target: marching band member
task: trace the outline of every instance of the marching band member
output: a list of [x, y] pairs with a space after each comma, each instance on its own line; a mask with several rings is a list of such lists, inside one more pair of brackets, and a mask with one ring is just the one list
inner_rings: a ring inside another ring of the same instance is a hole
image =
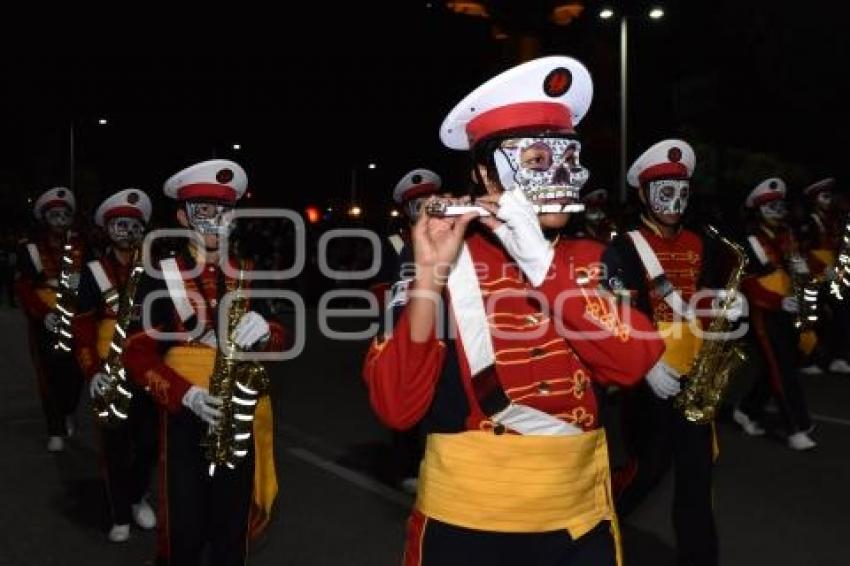
[[[830, 307], [830, 311], [819, 326], [819, 336], [822, 347], [822, 353], [826, 358], [823, 362], [829, 362], [828, 370], [833, 373], [850, 374], [850, 364], [847, 360], [850, 350], [850, 302], [837, 299], [830, 291], [830, 280], [836, 260], [836, 254], [841, 246], [841, 240], [845, 233], [845, 222], [834, 203], [835, 178], [826, 178], [810, 185], [802, 191], [809, 209], [809, 215], [801, 225], [800, 244], [803, 251], [807, 253], [807, 258], [813, 275], [826, 283], [819, 290], [819, 300]], [[823, 373], [816, 363], [800, 371], [809, 374]]]
[[[668, 139], [657, 143], [644, 152], [630, 167], [627, 180], [637, 191], [643, 209], [638, 228], [615, 238], [606, 254], [607, 269], [633, 297], [634, 304], [655, 322], [667, 346], [662, 359], [646, 376], [646, 385], [626, 393], [623, 425], [630, 461], [617, 475], [618, 511], [627, 513], [634, 509], [663, 476], [672, 463], [675, 475], [672, 516], [679, 564], [696, 565], [716, 565], [718, 561], [717, 531], [712, 507], [713, 425], [690, 422], [673, 402], [702, 345], [702, 334], [692, 328], [701, 328], [701, 320], [692, 316], [697, 304], [693, 295], [704, 289], [715, 289], [720, 286], [716, 276], [718, 251], [710, 238], [683, 226], [683, 220], [689, 201], [690, 181], [695, 165], [695, 154], [690, 145], [682, 140]], [[737, 320], [742, 307], [739, 301], [727, 310]]]
[[[664, 346], [648, 320], [597, 287], [602, 246], [590, 241], [547, 240], [543, 232], [556, 232], [565, 226], [588, 172], [579, 164], [579, 145], [573, 128], [587, 112], [592, 96], [592, 83], [585, 66], [570, 57], [558, 56], [529, 61], [490, 80], [462, 100], [442, 123], [441, 139], [448, 148], [472, 151], [479, 192], [473, 211], [457, 216], [421, 215], [411, 233], [416, 276], [397, 286], [391, 305], [397, 309], [395, 324], [371, 344], [363, 369], [373, 408], [385, 424], [402, 430], [421, 420], [428, 434], [415, 508], [408, 524], [405, 566], [444, 566], [500, 563], [601, 566], [615, 563], [615, 513], [611, 504], [607, 444], [599, 423], [594, 383], [632, 385], [658, 360]], [[439, 320], [453, 321], [457, 338], [451, 341], [442, 331]], [[438, 214], [440, 203], [432, 199], [425, 209]]]
[[[229, 336], [230, 324], [220, 328], [220, 315], [227, 321], [230, 313], [219, 313], [219, 307], [227, 293], [251, 282], [235, 275], [251, 268], [232, 257], [219, 258], [219, 241], [232, 227], [232, 210], [247, 188], [247, 175], [238, 164], [225, 160], [209, 160], [184, 169], [166, 181], [163, 193], [179, 202], [176, 214], [178, 225], [197, 234], [182, 251], [160, 261], [161, 279], [148, 272], [140, 281], [134, 305], [139, 311], [132, 321], [124, 351], [124, 362], [133, 379], [148, 392], [161, 409], [160, 464], [158, 519], [158, 558], [161, 563], [182, 566], [197, 565], [209, 544], [213, 565], [244, 565], [249, 539], [267, 524], [277, 489], [272, 448], [271, 404], [265, 395], [257, 402], [239, 397], [234, 389], [231, 406], [254, 405], [252, 444], [233, 465], [216, 467], [208, 461], [204, 445], [205, 437], [221, 423], [228, 400], [209, 393], [225, 342], [242, 350], [280, 351], [283, 346], [283, 328], [268, 319], [266, 301], [252, 299]], [[150, 319], [146, 320], [139, 313], [148, 310]]]
[[77, 203], [73, 194], [68, 188], [58, 187], [46, 191], [36, 200], [33, 211], [42, 231], [30, 241], [25, 241], [17, 255], [19, 276], [16, 285], [17, 294], [28, 319], [30, 351], [37, 375], [40, 397], [46, 420], [48, 437], [47, 450], [53, 452], [63, 451], [64, 438], [73, 434], [73, 415], [77, 407], [83, 379], [71, 353], [73, 338], [70, 325], [74, 312], [74, 303], [84, 251], [82, 239], [71, 230]]
[[[110, 372], [117, 376], [122, 366], [105, 369], [104, 362], [109, 363], [110, 348], [121, 348], [113, 340], [115, 333], [126, 332], [126, 320], [121, 322], [125, 327], [115, 328], [120, 307], [127, 301], [128, 285], [134, 265], [152, 210], [150, 198], [142, 191], [127, 188], [112, 195], [101, 203], [95, 214], [95, 223], [106, 231], [111, 244], [102, 258], [88, 262], [81, 277], [78, 299], [78, 313], [72, 324], [76, 338], [74, 351], [82, 372], [89, 382], [89, 393], [93, 400], [105, 397], [110, 389], [118, 387], [119, 383], [110, 383]], [[112, 525], [108, 535], [109, 541], [122, 542], [129, 538], [131, 517], [142, 529], [153, 529], [156, 523], [154, 512], [145, 499], [156, 457], [157, 413], [152, 400], [125, 378], [120, 384], [123, 391], [131, 395], [129, 402], [118, 409], [114, 404], [105, 410], [114, 410], [115, 423], [110, 424], [104, 420], [105, 415], [99, 419], [103, 471]]]
[[786, 186], [781, 178], [768, 178], [752, 189], [744, 205], [755, 217], [755, 223], [745, 241], [745, 248], [750, 256], [748, 275], [741, 284], [749, 302], [751, 328], [766, 367], [733, 413], [733, 418], [747, 434], [754, 436], [763, 435], [765, 431], [761, 424], [765, 405], [772, 393], [788, 429], [788, 446], [796, 450], [807, 450], [817, 446], [809, 435], [812, 424], [799, 378], [797, 357], [799, 336], [794, 324], [794, 318], [800, 311], [799, 299], [792, 292], [791, 276], [809, 274], [805, 260], [794, 253], [796, 246], [793, 235], [785, 222], [787, 211], [785, 200]]
[[577, 237], [590, 238], [606, 245], [617, 235], [617, 226], [608, 214], [607, 209], [609, 197], [607, 189], [598, 188], [582, 194], [581, 201], [586, 206], [582, 217], [583, 225], [576, 234]]

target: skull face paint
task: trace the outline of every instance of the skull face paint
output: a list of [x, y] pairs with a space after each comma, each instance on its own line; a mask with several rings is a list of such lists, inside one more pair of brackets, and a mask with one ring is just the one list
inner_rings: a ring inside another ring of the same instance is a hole
[[43, 216], [46, 224], [51, 228], [59, 230], [69, 228], [73, 221], [73, 214], [70, 208], [66, 206], [55, 206], [45, 211]]
[[576, 212], [584, 209], [583, 205], [576, 202], [580, 191], [589, 178], [589, 171], [580, 164], [581, 143], [576, 140], [563, 137], [530, 137], [504, 140], [494, 152], [494, 160], [502, 186], [506, 191], [518, 186], [539, 212]]
[[232, 229], [233, 206], [225, 205], [218, 203], [190, 201], [185, 203], [185, 207], [189, 224], [198, 232], [203, 235], [222, 235]]
[[827, 190], [823, 190], [817, 194], [815, 201], [817, 208], [826, 211], [831, 209], [833, 202], [833, 196], [832, 192]]
[[650, 209], [657, 215], [682, 215], [687, 208], [689, 196], [689, 180], [680, 180], [662, 179], [662, 180], [649, 181], [647, 194], [648, 202]]
[[770, 223], [777, 223], [783, 220], [787, 215], [787, 207], [784, 200], [776, 200], [765, 203], [759, 206], [759, 212], [764, 219]]
[[139, 219], [134, 217], [115, 217], [108, 221], [106, 227], [107, 233], [111, 241], [117, 246], [121, 248], [126, 248], [138, 245], [142, 240], [144, 236], [145, 227], [143, 222]]

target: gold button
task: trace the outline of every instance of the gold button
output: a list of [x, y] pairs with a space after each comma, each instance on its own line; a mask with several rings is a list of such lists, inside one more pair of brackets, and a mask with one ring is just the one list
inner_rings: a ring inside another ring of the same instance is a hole
[[536, 348], [532, 348], [530, 353], [531, 357], [538, 357], [542, 356], [545, 352], [544, 348], [534, 347]]
[[541, 322], [540, 321], [535, 315], [526, 315], [526, 320], [529, 325], [537, 325]]

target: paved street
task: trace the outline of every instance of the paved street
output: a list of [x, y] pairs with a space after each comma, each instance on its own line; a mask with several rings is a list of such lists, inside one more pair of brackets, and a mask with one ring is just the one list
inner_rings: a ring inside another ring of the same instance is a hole
[[[281, 490], [278, 514], [265, 540], [256, 546], [250, 564], [258, 566], [396, 566], [399, 562], [405, 517], [411, 500], [387, 481], [388, 436], [371, 414], [359, 375], [364, 343], [332, 343], [319, 337], [312, 321], [308, 321], [307, 346], [300, 359], [279, 365], [273, 370], [277, 413], [277, 452]], [[777, 439], [749, 439], [725, 422], [720, 427], [722, 453], [716, 476], [717, 509], [724, 566], [748, 566], [754, 564], [830, 566], [846, 563], [850, 490], [850, 379], [827, 375], [805, 380], [812, 412], [817, 415], [819, 449], [807, 454], [792, 453]], [[84, 406], [77, 415], [81, 429], [63, 454], [53, 456], [44, 451], [44, 429], [26, 346], [25, 328], [19, 311], [2, 308], [0, 312], [0, 399], [0, 566], [152, 564], [154, 535], [135, 531], [127, 545], [112, 545], [105, 540], [106, 518], [92, 427]], [[670, 479], [629, 520], [625, 530], [628, 564], [662, 566], [673, 563], [669, 521]]]

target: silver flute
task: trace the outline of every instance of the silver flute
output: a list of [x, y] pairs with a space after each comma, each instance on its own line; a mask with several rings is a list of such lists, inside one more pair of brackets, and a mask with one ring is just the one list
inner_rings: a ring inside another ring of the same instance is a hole
[[[428, 215], [436, 217], [449, 217], [460, 216], [469, 212], [478, 212], [480, 216], [491, 216], [490, 212], [482, 207], [472, 204], [455, 204], [451, 201], [435, 200], [426, 204], [425, 210]], [[568, 213], [581, 212], [585, 210], [585, 205], [582, 203], [577, 203], [563, 204], [554, 203], [550, 204], [532, 204], [535, 210], [538, 214], [551, 213]]]

